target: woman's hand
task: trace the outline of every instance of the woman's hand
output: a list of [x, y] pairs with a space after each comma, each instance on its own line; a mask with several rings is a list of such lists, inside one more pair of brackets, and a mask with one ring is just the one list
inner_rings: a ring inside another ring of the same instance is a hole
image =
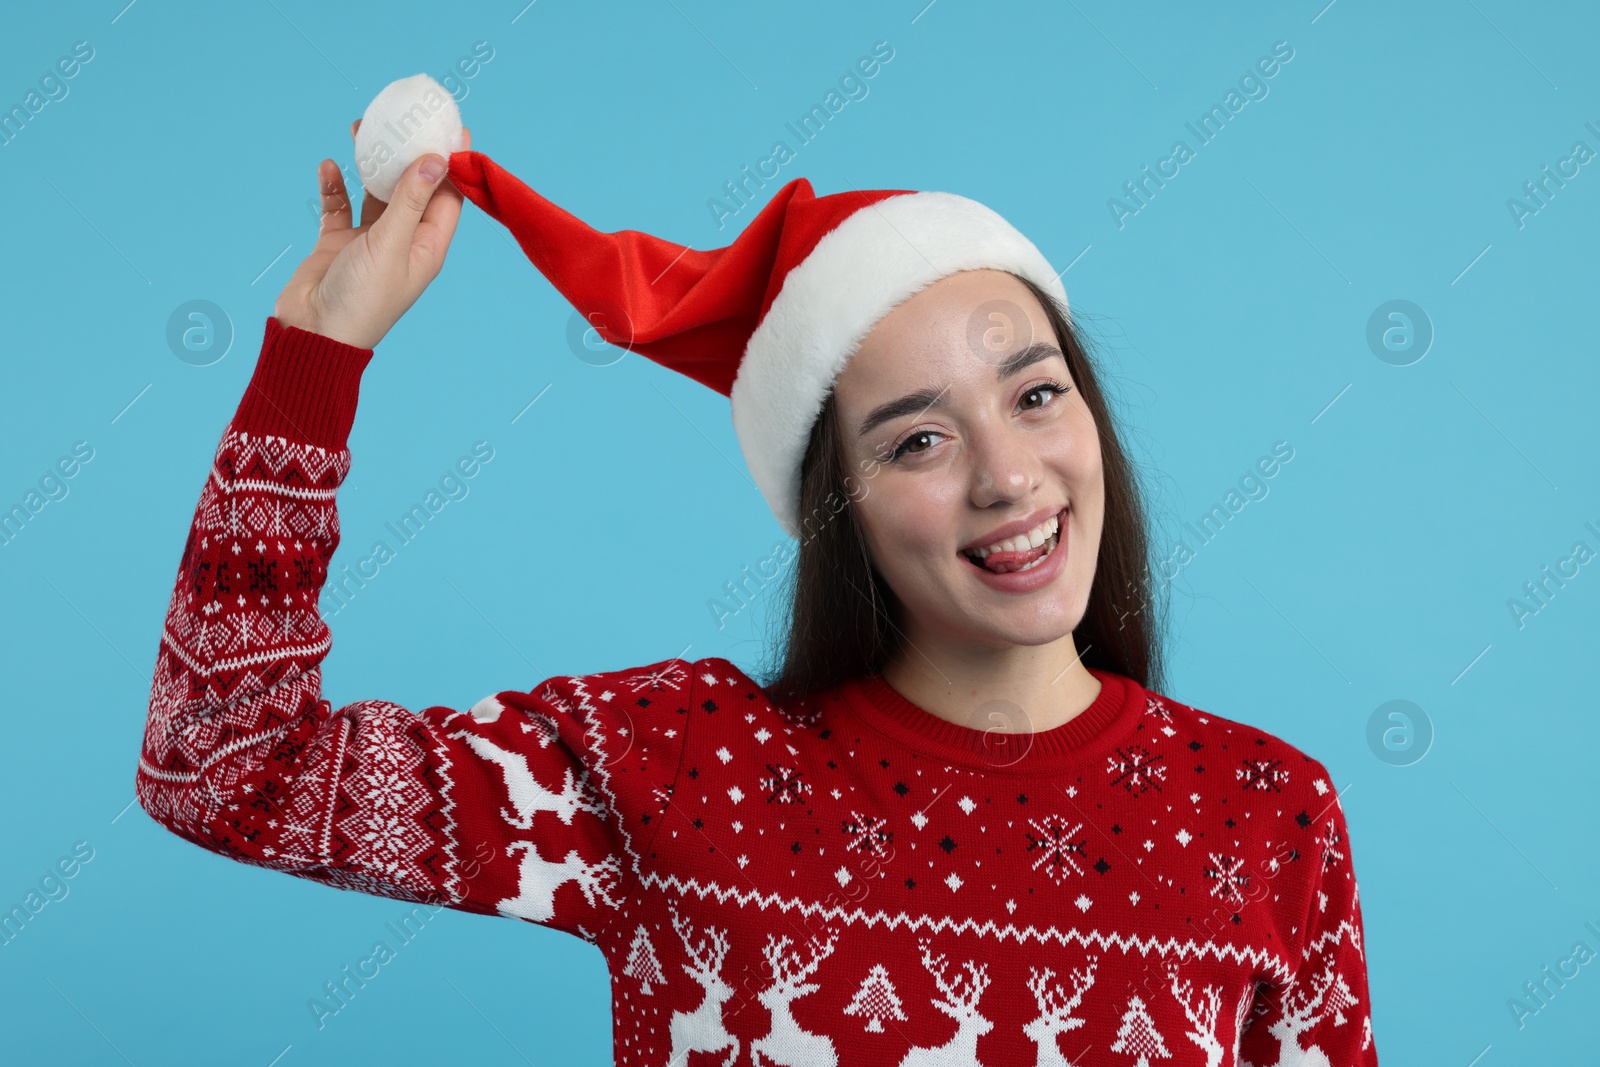
[[[277, 299], [273, 313], [282, 325], [298, 327], [361, 348], [374, 348], [441, 270], [461, 212], [463, 195], [443, 178], [447, 160], [431, 153], [413, 162], [404, 172], [388, 205], [368, 193], [364, 196], [360, 226], [352, 228], [352, 207], [339, 167], [331, 158], [320, 161], [318, 172], [322, 201], [320, 235], [310, 255], [302, 262]], [[431, 181], [422, 172], [431, 163], [440, 168]], [[464, 129], [464, 149], [471, 149], [470, 132]], [[354, 140], [360, 119], [350, 126]]]

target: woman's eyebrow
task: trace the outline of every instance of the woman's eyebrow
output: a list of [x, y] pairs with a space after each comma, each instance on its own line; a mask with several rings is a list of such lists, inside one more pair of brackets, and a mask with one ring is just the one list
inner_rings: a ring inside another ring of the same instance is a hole
[[[858, 437], [864, 436], [885, 422], [910, 414], [917, 414], [941, 404], [944, 393], [950, 389], [948, 385], [942, 390], [922, 389], [876, 406], [867, 416], [858, 431]], [[997, 366], [997, 381], [1004, 381], [1032, 365], [1055, 356], [1065, 359], [1064, 353], [1054, 344], [1042, 341], [1031, 344], [1008, 357]]]

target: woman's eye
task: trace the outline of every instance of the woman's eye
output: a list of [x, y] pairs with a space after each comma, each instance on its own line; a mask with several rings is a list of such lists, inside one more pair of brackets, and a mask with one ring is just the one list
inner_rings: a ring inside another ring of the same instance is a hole
[[941, 436], [933, 431], [919, 431], [910, 435], [893, 450], [890, 460], [898, 460], [901, 456], [911, 453], [919, 452], [925, 449], [911, 447], [914, 442], [927, 438]]
[[[1072, 388], [1071, 384], [1053, 381], [1040, 384], [1030, 388], [1023, 395], [1021, 405], [1024, 409], [1045, 407]], [[923, 430], [912, 433], [890, 451], [889, 462], [895, 462], [903, 456], [928, 450], [923, 447], [914, 447], [917, 442], [930, 438], [936, 438], [944, 436], [936, 431]], [[1041, 402], [1033, 405], [1027, 404], [1028, 398], [1035, 396], [1041, 397]]]
[[[1023, 395], [1024, 407], [1027, 407], [1026, 401], [1028, 397], [1038, 395], [1042, 396], [1048, 394], [1054, 399], [1067, 392], [1072, 387], [1064, 383], [1052, 382], [1038, 385], [1031, 388]], [[1048, 406], [1048, 403], [1039, 403], [1036, 407]]]

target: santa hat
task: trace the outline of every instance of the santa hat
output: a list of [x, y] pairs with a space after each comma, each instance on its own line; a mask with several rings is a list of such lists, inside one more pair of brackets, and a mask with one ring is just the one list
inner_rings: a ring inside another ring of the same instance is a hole
[[592, 325], [601, 338], [694, 379], [730, 398], [734, 427], [751, 475], [780, 524], [791, 536], [800, 537], [800, 468], [813, 424], [838, 374], [876, 323], [902, 301], [947, 274], [987, 267], [1012, 272], [1035, 283], [1067, 306], [1059, 275], [1032, 243], [990, 208], [955, 193], [860, 189], [817, 197], [807, 179], [798, 176], [781, 187], [728, 246], [699, 251], [634, 230], [600, 232], [551, 202], [478, 151], [450, 152], [448, 178], [465, 197], [506, 226], [535, 266]]

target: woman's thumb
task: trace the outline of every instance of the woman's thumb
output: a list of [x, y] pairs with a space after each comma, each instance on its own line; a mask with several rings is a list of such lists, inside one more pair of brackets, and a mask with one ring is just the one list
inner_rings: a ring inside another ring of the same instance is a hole
[[419, 159], [403, 174], [390, 203], [374, 225], [374, 240], [386, 248], [393, 242], [409, 250], [413, 234], [440, 180], [448, 169], [447, 161], [437, 154], [429, 154]]

